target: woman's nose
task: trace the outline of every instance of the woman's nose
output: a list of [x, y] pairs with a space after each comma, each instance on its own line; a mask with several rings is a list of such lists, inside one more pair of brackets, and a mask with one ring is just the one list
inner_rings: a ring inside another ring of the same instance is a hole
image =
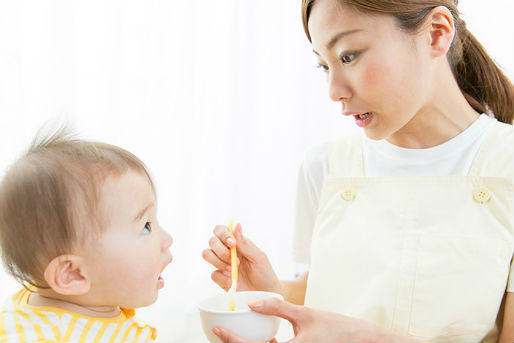
[[336, 102], [347, 101], [351, 96], [350, 88], [349, 87], [348, 82], [344, 77], [341, 72], [336, 69], [329, 71], [328, 79], [329, 95], [332, 100]]

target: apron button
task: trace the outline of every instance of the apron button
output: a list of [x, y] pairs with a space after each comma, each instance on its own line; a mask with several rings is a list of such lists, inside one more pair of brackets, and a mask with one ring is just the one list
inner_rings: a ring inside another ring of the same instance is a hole
[[477, 187], [473, 192], [473, 196], [474, 200], [481, 204], [488, 202], [491, 198], [491, 193], [489, 189], [485, 187]]
[[356, 194], [354, 190], [349, 188], [343, 190], [340, 195], [341, 195], [341, 198], [346, 201], [351, 201], [355, 199], [356, 198]]

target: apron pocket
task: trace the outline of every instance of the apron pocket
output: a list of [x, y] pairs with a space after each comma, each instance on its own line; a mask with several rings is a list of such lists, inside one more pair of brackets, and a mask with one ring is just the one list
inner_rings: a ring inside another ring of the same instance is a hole
[[409, 327], [409, 333], [416, 336], [434, 338], [439, 338], [455, 336], [484, 335], [494, 327], [497, 315], [506, 287], [512, 250], [507, 242], [486, 237], [454, 236], [437, 235], [420, 238], [417, 259], [416, 273], [413, 290], [411, 313]]

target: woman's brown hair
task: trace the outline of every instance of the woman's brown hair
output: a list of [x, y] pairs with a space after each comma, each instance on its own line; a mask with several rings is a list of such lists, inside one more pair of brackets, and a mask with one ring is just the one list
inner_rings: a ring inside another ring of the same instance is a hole
[[[460, 17], [457, 8], [458, 0], [334, 0], [355, 10], [366, 13], [386, 14], [394, 17], [399, 27], [408, 32], [415, 32], [419, 29], [427, 15], [435, 8], [439, 6], [446, 6], [453, 15], [456, 29], [456, 34], [447, 56], [454, 75], [462, 92], [472, 107], [477, 111], [483, 113], [492, 112], [498, 120], [505, 123], [512, 124], [514, 113], [514, 86], [492, 59], [488, 55], [483, 47], [467, 29], [465, 23]], [[308, 29], [308, 22], [311, 10], [316, 0], [302, 0], [302, 17], [304, 30], [309, 40], [311, 39]]]
[[93, 244], [104, 228], [107, 217], [98, 206], [100, 189], [106, 178], [119, 176], [130, 169], [139, 172], [147, 177], [152, 188], [154, 188], [151, 178], [145, 166], [136, 156], [125, 150], [116, 146], [104, 143], [87, 141], [74, 138], [65, 127], [49, 135], [38, 135], [26, 153], [8, 169], [0, 185], [0, 247], [4, 266], [13, 277], [25, 286], [32, 285], [42, 288], [47, 287], [43, 274], [48, 264], [53, 258], [65, 254], [73, 254], [75, 249], [83, 244]]

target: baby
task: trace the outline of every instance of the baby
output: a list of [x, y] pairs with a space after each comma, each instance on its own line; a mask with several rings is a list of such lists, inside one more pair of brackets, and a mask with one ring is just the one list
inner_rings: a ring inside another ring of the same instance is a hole
[[73, 139], [62, 128], [57, 133], [34, 141], [29, 149], [7, 172], [0, 186], [0, 244], [3, 262], [8, 272], [25, 287], [8, 299], [0, 315], [0, 342], [88, 342], [147, 342], [156, 340], [155, 328], [134, 319], [135, 309], [154, 303], [164, 283], [161, 272], [173, 260], [169, 248], [173, 241], [171, 236], [159, 226], [156, 216], [156, 195], [153, 182], [144, 164], [130, 152], [110, 144]]

